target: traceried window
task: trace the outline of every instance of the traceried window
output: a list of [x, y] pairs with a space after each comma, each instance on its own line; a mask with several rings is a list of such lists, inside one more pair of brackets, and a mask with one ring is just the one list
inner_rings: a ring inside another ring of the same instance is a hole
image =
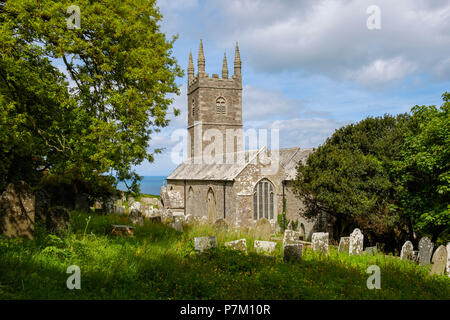
[[216, 114], [225, 114], [226, 112], [225, 103], [225, 99], [222, 97], [218, 97], [216, 101]]
[[254, 189], [253, 196], [253, 202], [254, 210], [253, 217], [255, 221], [262, 218], [270, 219], [270, 220], [274, 219], [274, 188], [271, 182], [266, 179], [264, 179], [257, 183]]

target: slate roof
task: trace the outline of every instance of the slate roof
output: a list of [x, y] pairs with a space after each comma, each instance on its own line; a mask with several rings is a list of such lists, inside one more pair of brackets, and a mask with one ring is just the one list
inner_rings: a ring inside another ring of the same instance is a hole
[[[245, 160], [241, 163], [227, 164], [214, 164], [196, 163], [196, 159], [188, 159], [177, 167], [167, 178], [167, 180], [198, 180], [221, 181], [233, 181], [242, 170], [255, 159], [257, 155], [265, 149], [264, 147], [258, 150], [243, 151]], [[313, 149], [287, 148], [283, 149], [279, 149], [279, 158], [280, 164], [285, 170], [284, 180], [291, 180], [295, 178], [296, 172], [295, 168], [299, 160], [305, 161], [309, 155], [313, 152]]]

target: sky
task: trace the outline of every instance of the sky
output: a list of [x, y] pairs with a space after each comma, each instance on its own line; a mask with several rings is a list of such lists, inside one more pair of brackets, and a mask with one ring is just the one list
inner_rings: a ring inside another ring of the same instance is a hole
[[[221, 74], [223, 54], [227, 55], [229, 71], [232, 75], [235, 43], [239, 43], [242, 64], [243, 98], [243, 129], [261, 129], [280, 128], [280, 147], [318, 147], [340, 127], [370, 117], [409, 112], [414, 105], [442, 105], [442, 93], [450, 90], [450, 0], [398, 0], [394, 1], [358, 0], [206, 0], [159, 0], [158, 5], [163, 16], [160, 29], [170, 37], [178, 35], [172, 51], [182, 69], [187, 69], [189, 51], [192, 51], [196, 73], [199, 41], [203, 40], [207, 74]], [[171, 121], [168, 127], [152, 137], [150, 149], [165, 147], [162, 154], [156, 155], [153, 163], [144, 163], [136, 168], [141, 176], [168, 176], [178, 165], [172, 160], [171, 153], [180, 140], [171, 139], [175, 131], [186, 128], [187, 122], [186, 76], [177, 80], [181, 94], [174, 97], [173, 106], [181, 110], [179, 117], [170, 116]]]

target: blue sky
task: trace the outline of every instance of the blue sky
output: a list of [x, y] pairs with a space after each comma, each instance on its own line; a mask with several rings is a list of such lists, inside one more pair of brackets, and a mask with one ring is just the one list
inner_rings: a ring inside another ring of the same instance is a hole
[[[441, 94], [450, 89], [450, 0], [398, 0], [394, 1], [336, 0], [273, 1], [265, 0], [159, 0], [158, 4], [163, 15], [162, 30], [170, 37], [177, 34], [179, 38], [175, 43], [173, 53], [182, 68], [187, 69], [189, 50], [193, 53], [195, 67], [198, 53], [199, 38], [203, 39], [207, 73], [221, 73], [223, 53], [227, 54], [229, 70], [232, 74], [235, 42], [239, 42], [242, 63], [243, 83], [243, 114], [244, 128], [280, 128], [280, 147], [315, 147], [323, 143], [339, 127], [368, 117], [408, 112], [413, 105], [441, 105]], [[164, 154], [156, 155], [154, 163], [144, 163], [136, 169], [140, 175], [168, 175], [178, 165], [171, 160], [170, 153], [176, 143], [170, 139], [174, 130], [186, 128], [186, 77], [177, 80], [182, 95], [175, 97], [174, 106], [181, 109], [181, 116], [173, 117], [169, 126], [153, 137], [151, 147], [166, 147]], [[367, 9], [371, 4], [380, 7], [380, 29], [369, 30], [367, 26]]]

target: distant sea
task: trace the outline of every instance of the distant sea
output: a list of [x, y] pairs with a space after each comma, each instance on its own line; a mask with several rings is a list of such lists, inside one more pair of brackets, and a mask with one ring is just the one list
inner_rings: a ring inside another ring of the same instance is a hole
[[[140, 192], [145, 194], [160, 195], [161, 187], [163, 184], [166, 178], [166, 176], [143, 176], [143, 178], [140, 182]], [[123, 191], [127, 191], [127, 189], [124, 183], [120, 182], [117, 187], [118, 189]]]

